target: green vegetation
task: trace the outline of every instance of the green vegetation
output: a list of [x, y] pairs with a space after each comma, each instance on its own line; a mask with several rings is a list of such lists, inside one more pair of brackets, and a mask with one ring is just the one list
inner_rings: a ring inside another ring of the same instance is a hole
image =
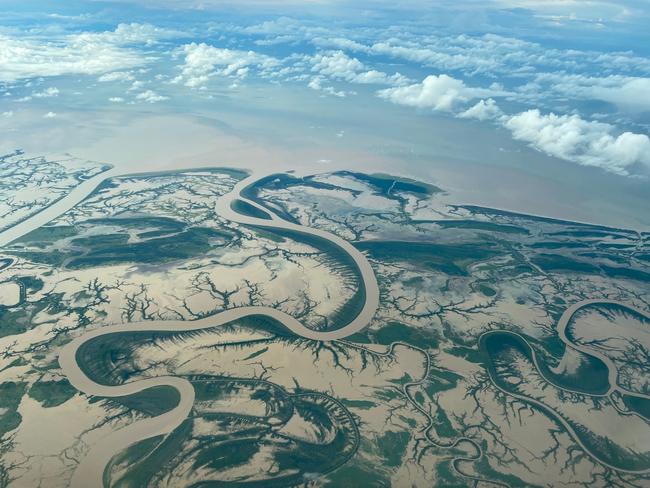
[[328, 477], [324, 487], [329, 488], [337, 488], [341, 487], [352, 488], [380, 488], [390, 486], [390, 479], [375, 465], [356, 462], [344, 466], [331, 473]]
[[238, 213], [246, 216], [268, 220], [271, 220], [271, 216], [266, 212], [252, 205], [246, 201], [239, 199], [235, 199], [231, 204], [231, 209]]
[[[338, 404], [324, 395], [304, 393], [292, 396], [279, 386], [257, 380], [241, 380], [205, 376], [192, 379], [196, 393], [195, 413], [169, 436], [143, 441], [131, 447], [117, 457], [105, 474], [105, 481], [112, 486], [146, 486], [156, 479], [173, 474], [182, 465], [190, 464], [193, 470], [201, 470], [204, 479], [195, 486], [224, 486], [230, 483], [223, 475], [228, 469], [250, 464], [252, 459], [264, 449], [274, 457], [274, 472], [260, 472], [260, 476], [242, 477], [234, 484], [253, 488], [291, 486], [301, 483], [307, 473], [326, 473], [345, 463], [356, 450], [356, 438], [350, 417]], [[278, 422], [287, 423], [295, 412], [299, 413], [304, 420], [313, 424], [315, 432], [335, 431], [334, 439], [326, 442], [323, 436], [315, 449], [314, 444], [275, 432]], [[212, 405], [214, 400], [231, 395], [260, 400], [267, 404], [267, 417], [257, 417], [217, 411]], [[192, 428], [194, 421], [215, 426], [215, 433], [196, 435]], [[112, 480], [111, 472], [119, 463], [131, 466], [119, 480]], [[275, 443], [277, 448], [270, 451], [266, 448]], [[274, 420], [275, 430], [268, 419], [271, 415]], [[203, 403], [209, 406], [203, 411]], [[137, 462], [146, 458], [148, 462]]]
[[479, 284], [478, 286], [478, 290], [484, 295], [488, 297], [490, 297], [495, 296], [497, 292], [493, 288], [488, 286], [484, 284]]
[[241, 190], [240, 195], [245, 198], [252, 201], [274, 213], [286, 220], [293, 223], [298, 223], [297, 219], [285, 209], [276, 205], [272, 209], [269, 203], [259, 197], [259, 194], [262, 189], [283, 189], [287, 188], [298, 181], [302, 181], [291, 175], [287, 174], [274, 174], [263, 178], [248, 186]]
[[405, 431], [395, 432], [388, 431], [377, 440], [377, 446], [380, 454], [384, 461], [384, 465], [389, 468], [395, 468], [400, 466], [408, 443], [410, 439], [410, 433]]
[[43, 247], [49, 243], [75, 236], [77, 232], [74, 226], [61, 225], [63, 226], [43, 226], [32, 231], [12, 243], [15, 244], [28, 244]]
[[443, 191], [433, 185], [428, 184], [402, 177], [396, 177], [384, 174], [373, 174], [371, 175], [363, 173], [347, 171], [340, 171], [333, 174], [340, 176], [352, 177], [369, 185], [375, 189], [377, 194], [390, 197], [395, 193], [403, 192], [423, 196], [431, 195]]
[[650, 400], [643, 398], [630, 395], [622, 395], [623, 401], [627, 408], [634, 412], [635, 412], [642, 416], [646, 419], [650, 420]]
[[[271, 221], [275, 215], [297, 223], [286, 188], [314, 189], [312, 202], [299, 197], [299, 210], [357, 229], [368, 224], [369, 234], [380, 238], [354, 244], [378, 265], [382, 305], [370, 327], [337, 342], [311, 341], [294, 335], [279, 322], [262, 315], [248, 316], [215, 329], [189, 332], [119, 332], [90, 339], [77, 350], [77, 364], [91, 380], [113, 386], [164, 372], [171, 375], [179, 364], [210, 364], [215, 370], [185, 375], [197, 394], [189, 417], [171, 434], [140, 442], [117, 455], [104, 474], [107, 487], [180, 485], [183, 473], [200, 473], [201, 481], [190, 486], [243, 486], [251, 488], [322, 485], [360, 487], [387, 486], [419, 463], [431, 483], [449, 487], [482, 483], [462, 477], [464, 473], [517, 487], [527, 482], [508, 473], [519, 448], [530, 448], [534, 468], [556, 454], [552, 445], [512, 445], [513, 437], [499, 427], [529, 409], [537, 420], [544, 414], [556, 424], [545, 439], [555, 439], [560, 457], [568, 448], [567, 473], [588, 456], [561, 433], [571, 424], [580, 440], [603, 461], [631, 470], [650, 466], [648, 452], [632, 452], [589, 430], [592, 411], [609, 409], [607, 366], [596, 357], [569, 349], [548, 326], [576, 299], [592, 296], [623, 296], [643, 288], [637, 285], [626, 289], [624, 280], [650, 281], [647, 246], [632, 232], [467, 206], [452, 220], [412, 220], [407, 200], [419, 199], [418, 208], [439, 188], [404, 178], [343, 171], [334, 173], [362, 191], [319, 181], [319, 176], [272, 175], [249, 186], [230, 204], [234, 212], [266, 221], [246, 228], [264, 240], [261, 257], [274, 278], [249, 285], [250, 297], [262, 296], [266, 303], [276, 299], [277, 256], [292, 260], [294, 242], [311, 246], [307, 253], [344, 278], [350, 299], [328, 317], [307, 313], [297, 318], [320, 330], [339, 330], [359, 315], [366, 300], [360, 269], [347, 252], [329, 240], [298, 231], [273, 228]], [[84, 327], [94, 320], [97, 327], [123, 305], [114, 302], [104, 307], [118, 292], [103, 294], [85, 280], [90, 273], [72, 273], [76, 269], [135, 263], [117, 280], [119, 294], [131, 306], [130, 293], [156, 265], [207, 255], [208, 259], [175, 268], [187, 284], [195, 270], [216, 262], [221, 249], [239, 244], [239, 227], [195, 227], [170, 203], [168, 209], [180, 219], [147, 215], [147, 206], [126, 207], [120, 218], [89, 219], [73, 226], [43, 226], [13, 243], [6, 252], [38, 262], [20, 268], [18, 275], [38, 270], [39, 276], [18, 276], [23, 298], [17, 306], [0, 307], [0, 336], [23, 333], [34, 323]], [[47, 409], [61, 405], [78, 393], [67, 380], [34, 381], [34, 377], [59, 366], [53, 351], [70, 339], [62, 332], [41, 348], [41, 343], [7, 366], [31, 365], [25, 383], [0, 383], [0, 435], [14, 429], [22, 420], [17, 410], [24, 393]], [[166, 385], [123, 397], [96, 397], [90, 400], [110, 414], [135, 411], [137, 417], [161, 415], [179, 405], [179, 391]], [[183, 292], [159, 298], [151, 285], [152, 314], [170, 318], [188, 296]], [[650, 419], [650, 401], [622, 394], [616, 404], [623, 416], [637, 420], [622, 408]], [[284, 354], [304, 354], [323, 373], [313, 385], [306, 373], [286, 365]], [[393, 306], [415, 298], [415, 307], [429, 300], [439, 302], [441, 313], [430, 312], [417, 319]], [[344, 201], [348, 196], [370, 193], [394, 200], [387, 208], [365, 208], [378, 198], [365, 200], [357, 214]], [[414, 349], [380, 347], [402, 342], [429, 352], [426, 378], [419, 377], [424, 356]], [[522, 308], [513, 303], [533, 308], [545, 320], [522, 320]], [[339, 398], [341, 377], [345, 388], [359, 386], [359, 395]], [[159, 345], [163, 352], [173, 342], [170, 358], [143, 353]], [[135, 176], [149, 181], [181, 172], [162, 172]], [[120, 178], [102, 184], [95, 194], [120, 186]], [[240, 286], [229, 305], [237, 305], [248, 290]], [[55, 285], [59, 280], [77, 280], [76, 288]], [[527, 332], [519, 334], [505, 330], [480, 333], [498, 326]], [[248, 378], [236, 378], [238, 364], [247, 369]], [[12, 258], [1, 258], [0, 270], [12, 264]], [[523, 388], [526, 381], [535, 381], [537, 389]], [[558, 407], [555, 402], [573, 402], [571, 408]], [[496, 393], [497, 406], [484, 402]], [[354, 347], [348, 341], [372, 345], [366, 348]], [[217, 366], [219, 356], [233, 362]], [[262, 200], [267, 191], [281, 196]], [[415, 406], [430, 414], [431, 424]], [[84, 309], [93, 300], [105, 302]], [[235, 179], [246, 176], [233, 170]]]
[[372, 338], [373, 342], [385, 345], [388, 345], [394, 342], [404, 342], [417, 347], [426, 348], [438, 348], [439, 340], [435, 331], [426, 329], [420, 329], [397, 322], [390, 322], [375, 331], [368, 331], [368, 335]]
[[26, 390], [27, 384], [20, 382], [6, 382], [0, 384], [0, 436], [13, 430], [21, 424], [22, 417], [17, 411], [18, 406]]
[[[511, 333], [499, 331], [482, 336], [480, 343], [481, 349], [486, 352], [489, 358], [488, 370], [493, 381], [501, 388], [506, 391], [526, 396], [517, 390], [520, 382], [525, 381], [524, 377], [513, 364], [512, 353], [517, 352], [523, 355], [530, 364], [530, 368], [534, 368], [530, 346], [519, 337]], [[647, 469], [650, 465], [650, 458], [644, 453], [638, 453], [620, 446], [608, 439], [594, 434], [589, 430], [584, 428], [579, 419], [577, 424], [572, 418], [562, 417], [566, 422], [573, 426], [575, 433], [591, 451], [597, 453], [598, 457], [615, 466], [631, 470]], [[575, 375], [577, 385], [581, 384], [583, 391], [589, 388], [590, 374], [597, 376], [599, 372], [583, 371]], [[535, 404], [534, 406], [552, 419], [557, 419], [559, 414], [548, 407]], [[509, 376], [508, 381], [502, 379], [496, 365], [506, 370]], [[581, 402], [580, 397], [575, 399], [566, 401]]]
[[[511, 234], [519, 234], [528, 235], [530, 232], [524, 227], [506, 224], [499, 224], [487, 221], [467, 220], [434, 220], [436, 221], [430, 221], [445, 229], [456, 228], [462, 229], [479, 230]], [[419, 223], [419, 221], [415, 221], [414, 223]]]
[[[551, 370], [549, 364], [556, 365], [559, 361], [558, 357], [551, 355], [550, 350], [531, 338], [526, 341], [519, 336], [507, 331], [496, 331], [483, 336], [478, 346], [481, 352], [487, 353], [487, 364], [492, 365], [492, 358], [508, 350], [515, 350], [522, 354], [533, 364], [532, 344], [536, 345], [535, 351], [537, 355], [540, 373], [554, 385], [558, 387], [580, 392], [591, 395], [597, 395], [605, 393], [609, 389], [608, 370], [606, 365], [598, 358], [574, 351], [581, 356], [581, 361], [576, 371], [572, 374], [558, 374]], [[564, 345], [562, 344], [561, 348], [564, 353]]]
[[574, 235], [577, 231], [577, 235], [588, 236], [597, 236], [610, 235], [614, 233], [630, 234], [634, 234], [634, 231], [612, 228], [591, 224], [582, 223], [540, 216], [519, 213], [515, 212], [472, 205], [460, 205], [452, 207], [468, 210], [474, 214], [489, 215], [493, 216], [504, 217], [510, 220], [522, 220], [557, 225], [565, 227], [572, 227], [580, 230], [572, 230], [552, 233], [548, 235]]
[[566, 241], [539, 241], [528, 244], [528, 247], [532, 249], [574, 249], [587, 248], [588, 246], [585, 242]]
[[[631, 279], [646, 282], [650, 282], [650, 273], [629, 267], [619, 267], [606, 265], [594, 260], [594, 256], [584, 256], [590, 258], [590, 261], [574, 259], [571, 257], [559, 254], [539, 254], [531, 258], [531, 262], [538, 266], [546, 272], [567, 272], [591, 274], [598, 274], [613, 278]], [[610, 255], [598, 255], [619, 262], [627, 262], [620, 256]]]
[[[10, 307], [0, 306], [0, 337], [4, 337], [19, 334], [29, 330], [32, 326], [32, 318], [42, 312], [50, 314], [56, 314], [65, 310], [61, 300], [63, 295], [59, 293], [50, 293], [34, 302], [23, 301], [17, 305]], [[30, 284], [27, 286], [43, 286], [39, 279], [33, 281], [28, 278], [23, 278]], [[72, 314], [76, 310], [70, 310]]]
[[[160, 467], [169, 463], [178, 453], [179, 447], [187, 437], [191, 436], [192, 421], [188, 419], [184, 422], [170, 434], [165, 437], [161, 436], [142, 441], [128, 448], [114, 459], [107, 467], [104, 474], [104, 486], [111, 486], [117, 488], [129, 488], [137, 486], [148, 486], [153, 477], [160, 472]], [[111, 468], [120, 463], [130, 466], [125, 475], [113, 481], [111, 474]], [[146, 459], [146, 462], [138, 462]]]
[[40, 403], [45, 408], [55, 407], [64, 403], [78, 393], [77, 390], [65, 379], [61, 380], [55, 381], [40, 381], [32, 385], [28, 393], [29, 396]]
[[558, 254], [540, 254], [531, 258], [531, 262], [539, 267], [546, 272], [556, 272], [560, 271], [569, 272], [598, 274], [600, 271], [598, 267], [588, 262], [576, 260], [566, 256]]
[[[169, 218], [157, 217], [93, 219], [76, 228], [74, 232], [67, 226], [64, 231], [44, 234], [40, 228], [36, 235], [30, 234], [30, 245], [44, 250], [12, 250], [8, 252], [32, 261], [75, 269], [130, 263], [160, 263], [191, 258], [205, 254], [215, 245], [223, 245], [234, 237], [232, 233], [211, 228], [199, 227], [187, 227], [181, 222]], [[69, 241], [69, 246], [63, 249], [51, 250], [46, 247], [63, 234]], [[84, 229], [92, 229], [92, 235], [84, 235]], [[134, 232], [137, 240], [133, 239]]]
[[650, 283], [650, 273], [636, 269], [628, 267], [614, 267], [605, 265], [601, 265], [600, 267], [606, 276], [613, 278], [619, 278], [636, 280], [641, 282]]
[[177, 406], [180, 401], [180, 395], [176, 389], [168, 386], [156, 386], [129, 396], [111, 398], [105, 399], [110, 403], [121, 405], [129, 409], [138, 411], [150, 416], [156, 416], [168, 411]]
[[407, 262], [415, 266], [456, 276], [469, 276], [468, 267], [478, 262], [494, 257], [501, 253], [490, 242], [484, 245], [470, 244], [463, 244], [451, 245], [428, 242], [393, 241], [365, 241], [354, 244], [358, 249], [369, 252], [374, 259], [380, 260]]
[[139, 347], [155, 340], [170, 337], [171, 333], [139, 332], [130, 332], [128, 333], [118, 333], [103, 335], [85, 342], [77, 350], [76, 359], [79, 366], [85, 375], [95, 382], [102, 384], [115, 385], [123, 383], [140, 371], [130, 363], [134, 351]]
[[268, 347], [264, 347], [254, 352], [242, 359], [242, 361], [246, 361], [252, 359], [253, 359], [263, 354], [268, 351]]

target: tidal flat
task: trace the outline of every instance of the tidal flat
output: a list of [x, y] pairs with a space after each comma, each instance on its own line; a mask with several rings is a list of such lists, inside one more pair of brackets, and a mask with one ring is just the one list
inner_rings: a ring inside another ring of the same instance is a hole
[[650, 478], [650, 384], [648, 380], [650, 251], [647, 235], [635, 232], [453, 203], [443, 188], [385, 174], [337, 171], [301, 176], [284, 172], [260, 178], [227, 167], [138, 174], [111, 174], [46, 222], [27, 219], [2, 231], [0, 270], [0, 486], [26, 486], [47, 480], [47, 486], [189, 486], [342, 486], [474, 486], [485, 482], [502, 486], [591, 485], [644, 486]]

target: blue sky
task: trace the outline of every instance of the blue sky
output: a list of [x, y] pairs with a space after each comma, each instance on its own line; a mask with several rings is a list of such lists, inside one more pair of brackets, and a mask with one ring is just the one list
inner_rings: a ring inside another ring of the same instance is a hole
[[[7, 152], [17, 145], [64, 151], [100, 139], [99, 133], [152, 116], [193, 117], [251, 145], [269, 141], [290, 151], [310, 141], [323, 150], [322, 158], [307, 151], [295, 156], [329, 162], [328, 145], [344, 148], [348, 159], [375, 151], [374, 157], [394, 160], [405, 159], [459, 161], [522, 172], [557, 181], [569, 174], [592, 181], [607, 194], [600, 207], [619, 207], [611, 216], [640, 211], [650, 174], [650, 68], [647, 2], [501, 0], [453, 2], [239, 1], [142, 1], [110, 2], [4, 2], [0, 20], [0, 126], [10, 130], [0, 140]], [[464, 138], [473, 134], [491, 150], [469, 148]], [[479, 155], [498, 149], [503, 160], [483, 161]], [[387, 141], [393, 136], [392, 146], [377, 151], [378, 140]], [[451, 126], [455, 132], [443, 140], [439, 134]]]

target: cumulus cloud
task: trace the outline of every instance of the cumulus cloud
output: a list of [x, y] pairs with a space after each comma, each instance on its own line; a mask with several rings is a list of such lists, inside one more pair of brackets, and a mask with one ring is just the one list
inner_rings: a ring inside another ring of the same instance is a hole
[[593, 98], [609, 102], [623, 108], [630, 109], [634, 111], [650, 111], [650, 78], [634, 78], [623, 81], [619, 86], [594, 86], [591, 90], [591, 94]]
[[634, 165], [650, 166], [650, 139], [647, 135], [625, 132], [616, 137], [614, 127], [609, 124], [585, 120], [576, 115], [557, 115], [553, 113], [544, 115], [537, 108], [508, 117], [504, 122], [504, 126], [510, 130], [515, 139], [527, 142], [536, 149], [553, 156], [583, 165], [599, 167], [608, 171], [627, 176]]
[[54, 112], [50, 111], [43, 115], [44, 118], [54, 118], [58, 115]]
[[330, 53], [322, 53], [309, 57], [308, 59], [312, 65], [312, 71], [330, 77], [344, 80], [352, 83], [367, 84], [402, 85], [409, 80], [398, 72], [391, 75], [380, 71], [367, 69], [363, 63], [356, 58], [351, 58], [341, 50]]
[[341, 49], [353, 51], [370, 52], [370, 49], [365, 45], [356, 41], [352, 40], [342, 37], [335, 37], [331, 38], [325, 37], [316, 37], [312, 39], [312, 43], [317, 46], [331, 48]]
[[134, 97], [138, 100], [143, 101], [150, 103], [154, 103], [166, 100], [170, 98], [166, 96], [160, 95], [152, 90], [147, 90], [140, 93]]
[[115, 71], [101, 75], [98, 79], [99, 82], [122, 82], [133, 81], [135, 78], [133, 74], [129, 72], [121, 71]]
[[319, 91], [341, 98], [345, 98], [348, 93], [342, 90], [337, 90], [331, 86], [325, 86], [322, 84], [325, 79], [321, 76], [315, 76], [308, 82], [308, 87], [313, 90]]
[[644, 167], [644, 173], [650, 166], [650, 139], [647, 135], [628, 132], [618, 133], [614, 126], [606, 123], [586, 120], [577, 115], [542, 114], [539, 109], [532, 109], [513, 115], [505, 115], [493, 98], [483, 98], [467, 109], [467, 103], [476, 98], [508, 95], [498, 86], [494, 85], [488, 89], [469, 87], [462, 81], [446, 75], [431, 76], [424, 79], [422, 83], [385, 89], [378, 92], [379, 96], [397, 104], [454, 113], [461, 118], [472, 118], [484, 121], [492, 120], [508, 129], [516, 140], [524, 141], [537, 150], [552, 156], [582, 165], [598, 167], [624, 176], [637, 173]]
[[515, 38], [491, 34], [478, 36], [458, 35], [445, 36], [431, 35], [422, 36], [404, 35], [399, 38], [390, 38], [367, 44], [338, 36], [318, 36], [309, 38], [312, 43], [320, 47], [334, 48], [399, 59], [442, 70], [456, 70], [468, 74], [512, 75], [562, 71], [573, 72], [607, 72], [613, 69], [619, 72], [650, 73], [650, 60], [646, 57], [636, 56], [629, 52], [603, 53], [573, 49], [554, 49], [544, 45]]
[[100, 74], [142, 66], [150, 60], [133, 46], [148, 45], [159, 39], [179, 35], [179, 33], [162, 29], [146, 24], [120, 24], [114, 31], [100, 32], [87, 32], [64, 36], [59, 39], [44, 41], [39, 38], [18, 38], [0, 35], [0, 81], [11, 82], [27, 78], [57, 76], [68, 74]]
[[477, 119], [481, 121], [496, 119], [502, 116], [503, 113], [496, 103], [494, 99], [490, 98], [486, 100], [481, 100], [473, 106], [459, 114], [458, 117], [463, 118], [470, 118]]
[[[650, 59], [627, 52], [600, 53], [586, 50], [550, 48], [546, 45], [514, 38], [491, 34], [476, 36], [463, 35], [443, 36], [434, 34], [426, 36], [405, 32], [384, 39], [380, 38], [374, 42], [348, 39], [335, 31], [329, 36], [317, 36], [310, 41], [319, 48], [340, 49], [349, 52], [357, 52], [369, 56], [389, 57], [400, 61], [449, 73], [460, 79], [459, 73], [468, 76], [478, 75], [502, 79], [518, 88], [511, 88], [510, 96], [520, 102], [566, 110], [567, 99], [600, 100], [614, 104], [623, 112], [637, 113], [650, 111]], [[593, 76], [604, 72], [607, 76]]]
[[519, 87], [518, 91], [526, 94], [529, 99], [537, 100], [548, 99], [549, 94], [565, 98], [589, 100], [599, 100], [611, 103], [626, 111], [637, 112], [650, 111], [650, 78], [618, 75], [611, 75], [602, 77], [576, 73], [570, 74], [562, 72], [556, 73], [540, 73], [535, 75], [531, 81]]
[[150, 24], [128, 23], [130, 24], [122, 23], [117, 25], [116, 30], [96, 33], [92, 32], [81, 33], [73, 37], [77, 40], [82, 40], [86, 39], [92, 42], [102, 42], [106, 44], [123, 45], [145, 45], [149, 46], [155, 44], [164, 39], [172, 39], [186, 36], [183, 32], [171, 29], [158, 27]]
[[439, 111], [452, 111], [458, 105], [476, 98], [491, 96], [497, 96], [505, 94], [500, 89], [489, 89], [469, 87], [462, 80], [456, 79], [445, 74], [427, 76], [422, 82], [405, 86], [385, 89], [378, 92], [379, 96], [397, 104], [422, 108], [428, 108]]
[[203, 43], [193, 43], [184, 45], [177, 49], [175, 56], [184, 56], [184, 62], [181, 68], [182, 72], [174, 81], [183, 82], [187, 87], [203, 87], [211, 76], [218, 75], [242, 78], [248, 74], [250, 67], [254, 67], [267, 74], [281, 63], [275, 58], [251, 51], [242, 51], [216, 47]]
[[54, 87], [50, 87], [40, 92], [33, 93], [32, 97], [39, 98], [47, 98], [54, 97], [58, 96], [59, 92], [58, 88]]

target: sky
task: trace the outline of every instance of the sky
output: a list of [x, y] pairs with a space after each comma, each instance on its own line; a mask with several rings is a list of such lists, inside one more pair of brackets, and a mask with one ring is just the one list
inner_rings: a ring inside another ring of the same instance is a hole
[[544, 0], [441, 1], [247, 0], [235, 2], [212, 0], [72, 1], [61, 2], [3, 1], [0, 16], [0, 154], [20, 148], [35, 154], [65, 154], [112, 163], [128, 171], [223, 164], [246, 167], [256, 171], [295, 170], [302, 172], [348, 169], [391, 172], [421, 178], [446, 188], [458, 203], [467, 203], [641, 230], [650, 230], [650, 74], [650, 4], [646, 1]]

